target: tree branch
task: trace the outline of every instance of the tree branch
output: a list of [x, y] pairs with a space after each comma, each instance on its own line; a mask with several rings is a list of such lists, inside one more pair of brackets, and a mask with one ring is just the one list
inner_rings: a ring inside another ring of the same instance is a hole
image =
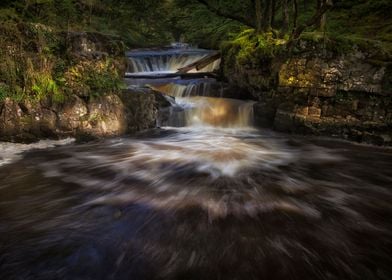
[[320, 19], [327, 11], [333, 7], [333, 5], [332, 0], [324, 0], [324, 2], [322, 6], [316, 12], [307, 22], [295, 28], [292, 33], [290, 41], [291, 40], [297, 40], [306, 28], [316, 24]]
[[201, 4], [202, 4], [209, 10], [219, 16], [227, 18], [242, 23], [251, 27], [255, 27], [255, 26], [254, 22], [245, 17], [240, 16], [229, 13], [222, 10], [212, 5], [206, 0], [195, 0], [198, 2]]

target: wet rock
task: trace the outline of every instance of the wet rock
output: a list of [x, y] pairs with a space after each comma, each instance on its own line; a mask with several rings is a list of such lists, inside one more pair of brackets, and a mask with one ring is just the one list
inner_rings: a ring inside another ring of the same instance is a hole
[[158, 112], [156, 108], [156, 100], [154, 94], [146, 94], [142, 92], [130, 91], [123, 91], [120, 97], [125, 107], [125, 118], [127, 121], [127, 131], [132, 132], [138, 131], [150, 128], [155, 127]]
[[79, 128], [83, 120], [87, 119], [88, 111], [87, 104], [79, 97], [75, 95], [70, 98], [66, 103], [62, 104], [58, 111], [59, 123], [59, 128], [64, 131], [73, 131]]
[[294, 114], [291, 113], [283, 110], [278, 110], [276, 113], [274, 120], [274, 128], [279, 131], [288, 131], [290, 132], [294, 130], [296, 125], [295, 126]]
[[126, 125], [127, 121], [124, 114], [125, 110], [124, 105], [122, 101], [119, 96], [114, 94], [111, 94], [92, 99], [87, 105], [89, 113], [88, 119], [86, 125], [86, 130], [90, 130], [93, 135], [106, 136], [118, 135], [122, 134], [126, 132]]
[[254, 105], [254, 123], [256, 126], [263, 127], [272, 127], [275, 119], [276, 112], [277, 110], [275, 106], [270, 106], [272, 105], [268, 102], [259, 102]]
[[28, 102], [21, 104], [8, 100], [1, 105], [0, 118], [0, 139], [3, 140], [28, 143], [48, 138], [57, 139], [61, 137], [70, 136], [77, 137], [79, 142], [83, 142], [96, 139], [100, 137], [106, 137], [122, 135], [126, 133], [134, 132], [155, 127], [158, 116], [158, 111], [171, 105], [170, 103], [161, 93], [150, 90], [129, 90], [115, 94], [113, 93], [86, 100], [74, 95], [62, 105], [52, 105], [49, 110], [45, 104], [37, 103], [34, 106]]

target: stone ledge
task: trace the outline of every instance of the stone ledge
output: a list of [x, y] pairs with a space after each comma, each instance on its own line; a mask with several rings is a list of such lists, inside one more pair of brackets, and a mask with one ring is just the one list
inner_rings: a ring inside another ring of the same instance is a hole
[[20, 103], [15, 102], [8, 99], [1, 104], [0, 119], [0, 140], [4, 141], [21, 142], [33, 142], [42, 139], [57, 139], [65, 137], [83, 135], [87, 137], [89, 134], [91, 138], [110, 137], [117, 136], [142, 130], [155, 127], [158, 116], [158, 111], [167, 105], [166, 100], [160, 93], [147, 89], [142, 90], [128, 90], [117, 94], [111, 93], [87, 101], [73, 94], [73, 96], [63, 104], [53, 104], [49, 106], [44, 102], [33, 104], [27, 101]]

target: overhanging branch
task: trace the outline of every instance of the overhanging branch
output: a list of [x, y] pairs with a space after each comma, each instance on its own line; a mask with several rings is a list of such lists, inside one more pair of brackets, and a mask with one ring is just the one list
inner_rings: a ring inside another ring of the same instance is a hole
[[325, 0], [323, 4], [320, 9], [318, 9], [314, 15], [308, 21], [294, 29], [291, 36], [291, 40], [297, 40], [305, 29], [308, 27], [315, 25], [326, 12], [333, 7], [333, 5], [332, 0]]
[[251, 27], [255, 27], [255, 26], [254, 22], [245, 17], [244, 17], [226, 12], [216, 7], [210, 3], [206, 0], [195, 0], [199, 3], [202, 4], [210, 11], [214, 13], [219, 16], [227, 18], [232, 20], [237, 21], [243, 24], [247, 25]]

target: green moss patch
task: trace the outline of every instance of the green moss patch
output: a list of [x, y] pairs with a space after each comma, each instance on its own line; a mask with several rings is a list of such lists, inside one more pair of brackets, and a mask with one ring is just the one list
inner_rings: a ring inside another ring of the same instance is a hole
[[[20, 101], [26, 99], [38, 101], [48, 99], [57, 103], [62, 103], [73, 93], [84, 97], [95, 96], [118, 91], [122, 86], [121, 67], [119, 59], [105, 55], [98, 59], [92, 58], [75, 57], [72, 53], [72, 48], [67, 47], [68, 33], [59, 32], [45, 25], [32, 23], [23, 24], [19, 23], [8, 22], [0, 26], [0, 101], [9, 98], [16, 101]], [[118, 53], [117, 49], [112, 52]]]

